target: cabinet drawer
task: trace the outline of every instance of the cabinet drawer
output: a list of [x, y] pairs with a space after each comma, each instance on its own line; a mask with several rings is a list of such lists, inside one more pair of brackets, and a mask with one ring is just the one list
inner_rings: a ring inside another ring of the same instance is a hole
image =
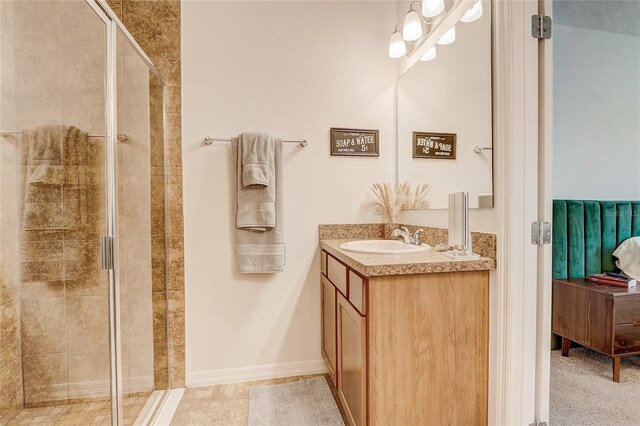
[[626, 324], [616, 325], [614, 329], [615, 334], [614, 341], [614, 353], [615, 355], [634, 352], [640, 352], [640, 321], [632, 324]]
[[362, 314], [366, 314], [366, 285], [364, 280], [359, 276], [352, 271], [349, 271], [349, 300], [358, 311]]
[[347, 294], [347, 271], [346, 267], [337, 260], [331, 256], [327, 254], [327, 276], [331, 282], [335, 285], [342, 294], [346, 296]]
[[615, 302], [615, 324], [630, 324], [640, 320], [640, 295], [634, 295], [614, 298]]
[[321, 251], [321, 273], [326, 276], [327, 274], [327, 253], [323, 251]]

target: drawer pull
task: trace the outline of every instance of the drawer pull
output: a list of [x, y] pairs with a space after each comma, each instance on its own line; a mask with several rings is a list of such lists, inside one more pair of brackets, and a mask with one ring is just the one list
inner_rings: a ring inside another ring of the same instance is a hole
[[640, 320], [635, 320], [632, 324], [633, 327], [640, 327]]

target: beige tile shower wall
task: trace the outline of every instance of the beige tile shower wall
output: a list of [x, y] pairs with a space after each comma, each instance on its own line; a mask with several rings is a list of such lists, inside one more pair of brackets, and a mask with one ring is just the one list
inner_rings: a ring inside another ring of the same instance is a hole
[[[0, 136], [0, 424], [11, 418], [21, 410], [23, 405], [22, 364], [20, 337], [20, 285], [19, 262], [19, 188], [17, 184], [19, 173], [19, 150], [13, 138]], [[13, 5], [0, 2], [0, 83], [0, 128], [13, 124], [15, 116], [15, 103], [7, 102], [15, 97], [14, 84], [15, 79], [14, 66], [15, 44], [11, 35], [14, 29], [13, 14]]]
[[[14, 142], [0, 136], [0, 425], [5, 419], [13, 417], [23, 406], [22, 365], [20, 330], [20, 279], [19, 256], [19, 190], [16, 184], [19, 176], [19, 153]], [[0, 86], [11, 82], [0, 76]], [[5, 124], [4, 115], [0, 115], [0, 128]], [[8, 47], [2, 43], [2, 53], [6, 52]], [[0, 13], [4, 12], [4, 8], [0, 4]]]
[[[132, 0], [108, 0], [109, 4], [160, 72], [167, 85], [167, 101], [165, 105], [167, 126], [166, 176], [167, 180], [166, 219], [167, 278], [168, 292], [165, 292], [163, 277], [164, 272], [163, 240], [154, 234], [152, 250], [154, 355], [156, 389], [166, 387], [169, 380], [172, 387], [185, 386], [184, 319], [184, 263], [182, 185], [181, 81], [180, 19], [181, 5], [179, 0], [136, 1]], [[154, 163], [152, 191], [160, 191], [161, 162]], [[165, 218], [158, 207], [154, 207], [152, 213], [154, 224]], [[168, 361], [169, 367], [168, 377], [165, 365]]]

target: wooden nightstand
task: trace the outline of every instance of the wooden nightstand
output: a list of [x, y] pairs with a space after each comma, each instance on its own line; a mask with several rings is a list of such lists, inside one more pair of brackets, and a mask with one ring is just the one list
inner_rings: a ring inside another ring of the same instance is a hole
[[620, 361], [622, 357], [640, 354], [640, 288], [634, 287], [628, 289], [619, 287], [594, 284], [583, 278], [574, 278], [570, 279], [553, 279], [552, 331], [562, 337], [562, 356], [568, 356], [572, 341], [613, 358], [613, 382], [620, 382]]

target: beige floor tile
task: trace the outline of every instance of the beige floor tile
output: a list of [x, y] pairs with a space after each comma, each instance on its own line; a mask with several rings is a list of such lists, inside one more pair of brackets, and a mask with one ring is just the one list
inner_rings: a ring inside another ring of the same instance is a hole
[[171, 425], [174, 426], [203, 426], [206, 424], [205, 421], [206, 414], [204, 409], [186, 409], [176, 412], [172, 420]]
[[206, 386], [208, 387], [203, 387], [187, 388], [184, 395], [182, 400], [201, 399], [208, 399], [212, 398], [214, 386]]
[[[59, 402], [54, 405], [47, 403], [43, 403], [43, 407], [28, 408], [21, 411], [8, 425], [50, 425], [73, 426], [100, 425], [111, 425], [110, 400], [106, 398], [100, 398], [96, 400], [84, 399], [63, 405]], [[126, 425], [133, 424], [138, 415], [142, 410], [150, 394], [151, 392], [134, 394], [124, 397], [123, 404], [125, 406], [124, 415]]]
[[235, 425], [246, 425], [248, 418], [248, 398], [241, 398], [243, 399], [238, 399], [222, 401], [213, 401], [208, 407], [206, 413], [206, 419], [205, 423], [208, 425], [226, 425], [230, 426]]
[[194, 425], [219, 426], [245, 426], [248, 420], [249, 400], [249, 389], [255, 387], [287, 383], [302, 380], [323, 376], [324, 375], [309, 375], [239, 383], [226, 384], [209, 387], [187, 389], [172, 422], [173, 426]]

